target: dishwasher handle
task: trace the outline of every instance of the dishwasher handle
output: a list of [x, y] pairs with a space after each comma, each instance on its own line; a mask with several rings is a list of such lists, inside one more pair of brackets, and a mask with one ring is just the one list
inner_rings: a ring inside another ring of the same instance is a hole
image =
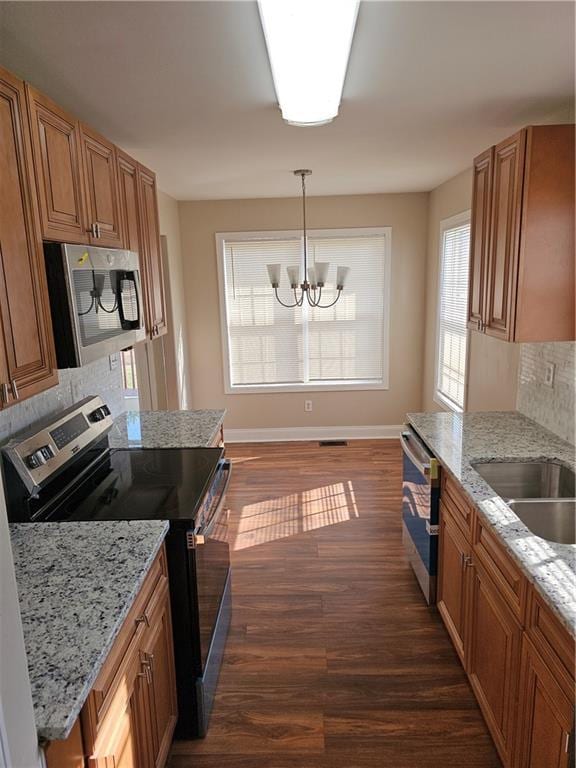
[[438, 475], [438, 463], [436, 458], [432, 456], [425, 450], [423, 445], [419, 442], [413, 432], [407, 430], [401, 433], [401, 443], [403, 452], [420, 473], [426, 477], [432, 479], [437, 479]]

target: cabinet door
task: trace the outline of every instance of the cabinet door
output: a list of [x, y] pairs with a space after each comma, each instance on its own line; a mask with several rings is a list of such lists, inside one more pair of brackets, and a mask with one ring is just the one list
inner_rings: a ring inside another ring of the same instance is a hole
[[152, 763], [156, 768], [164, 766], [168, 755], [177, 718], [177, 706], [172, 627], [171, 622], [169, 592], [166, 584], [160, 601], [153, 611], [150, 621], [150, 627], [142, 651], [143, 661], [149, 665], [151, 676], [149, 691], [149, 709], [151, 721]]
[[520, 673], [520, 684], [518, 700], [518, 730], [516, 740], [516, 760], [513, 768], [566, 768], [573, 763], [570, 746], [571, 734], [574, 724], [574, 691], [572, 681], [566, 678], [561, 680], [551, 671], [529, 639], [524, 635]]
[[491, 148], [474, 159], [473, 179], [470, 258], [469, 275], [468, 328], [482, 330], [485, 312], [484, 305], [486, 292], [485, 288], [489, 251], [493, 161], [494, 149]]
[[157, 197], [155, 175], [143, 166], [139, 166], [139, 192], [140, 210], [142, 225], [142, 243], [145, 256], [145, 277], [146, 299], [148, 318], [148, 330], [152, 339], [167, 332], [167, 328], [162, 257], [160, 242]]
[[4, 406], [35, 394], [54, 385], [58, 382], [48, 302], [48, 295], [40, 235], [36, 225], [31, 192], [31, 150], [24, 87], [22, 82], [0, 68], [0, 210], [0, 347], [0, 371], [5, 377], [0, 382], [0, 398]]
[[118, 687], [105, 719], [102, 724], [95, 746], [88, 759], [88, 768], [151, 768], [151, 753], [149, 745], [150, 722], [147, 703], [147, 690], [149, 686], [149, 672], [143, 668], [138, 653], [135, 652]]
[[468, 583], [468, 575], [470, 559], [470, 546], [456, 524], [451, 518], [446, 506], [441, 503], [440, 510], [438, 591], [437, 606], [460, 658], [463, 663], [465, 658], [464, 647], [466, 636], [466, 614]]
[[90, 235], [90, 242], [95, 245], [115, 247], [122, 247], [120, 211], [116, 165], [115, 149], [113, 145], [83, 125], [81, 131], [83, 156], [85, 173], [87, 217], [86, 222]]
[[34, 168], [43, 240], [49, 240], [76, 243], [88, 243], [84, 220], [83, 188], [80, 131], [78, 122], [68, 115], [49, 99], [30, 86], [26, 84], [34, 158]]
[[521, 217], [522, 190], [525, 156], [526, 132], [523, 130], [497, 145], [494, 150], [493, 188], [485, 322], [485, 330], [487, 334], [506, 340], [511, 340], [513, 336], [515, 313]]
[[470, 681], [501, 757], [505, 765], [510, 765], [515, 722], [516, 697], [522, 629], [511, 610], [499, 595], [498, 589], [483, 569], [475, 562], [471, 572], [469, 631], [466, 653], [466, 666]]
[[117, 165], [119, 185], [121, 219], [123, 248], [139, 253], [142, 264], [144, 259], [141, 246], [141, 227], [138, 196], [138, 166], [137, 162], [124, 153], [117, 152]]

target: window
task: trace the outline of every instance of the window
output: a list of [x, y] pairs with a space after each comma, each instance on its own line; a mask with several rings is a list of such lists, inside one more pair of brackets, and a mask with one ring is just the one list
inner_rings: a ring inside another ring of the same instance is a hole
[[218, 250], [226, 392], [294, 391], [304, 389], [385, 389], [388, 385], [388, 341], [390, 266], [390, 228], [371, 229], [315, 230], [308, 233], [308, 260], [311, 267], [315, 261], [330, 261], [329, 281], [322, 293], [323, 304], [336, 298], [335, 276], [337, 264], [351, 266], [346, 286], [338, 302], [329, 309], [304, 307], [288, 309], [278, 303], [270, 286], [266, 267], [267, 263], [282, 263], [284, 272], [278, 295], [287, 303], [293, 298], [284, 267], [303, 264], [303, 239], [299, 231], [218, 234], [216, 238]]
[[436, 379], [435, 398], [438, 403], [456, 411], [462, 411], [464, 407], [467, 348], [467, 320], [470, 217], [468, 211], [441, 222], [439, 300], [438, 307]]

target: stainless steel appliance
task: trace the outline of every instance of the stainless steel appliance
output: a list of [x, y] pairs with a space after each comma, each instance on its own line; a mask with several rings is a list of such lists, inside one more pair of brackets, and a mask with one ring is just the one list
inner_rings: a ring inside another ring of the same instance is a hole
[[436, 590], [438, 551], [439, 505], [440, 493], [440, 468], [437, 460], [411, 427], [401, 433], [403, 456], [402, 527], [403, 542], [411, 564], [427, 602], [433, 605], [436, 601]]
[[141, 270], [138, 254], [134, 252], [79, 245], [45, 243], [44, 251], [58, 368], [76, 367], [129, 347], [145, 339], [141, 282]]
[[168, 520], [169, 528], [166, 542], [170, 584], [179, 711], [176, 737], [191, 738], [205, 735], [207, 728], [231, 614], [230, 565], [225, 497], [232, 469], [221, 448], [141, 449], [111, 449], [107, 435], [113, 424], [109, 409], [100, 397], [90, 397], [11, 442], [5, 447], [3, 464], [9, 519], [13, 522], [55, 522], [117, 520]]

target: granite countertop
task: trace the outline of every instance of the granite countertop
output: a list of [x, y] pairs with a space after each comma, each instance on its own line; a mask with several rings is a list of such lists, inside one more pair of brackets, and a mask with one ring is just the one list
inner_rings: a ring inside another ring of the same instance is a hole
[[169, 528], [166, 521], [84, 522], [11, 524], [10, 531], [37, 731], [41, 739], [63, 739], [68, 736], [159, 549]]
[[152, 411], [126, 412], [115, 419], [115, 423], [109, 435], [110, 445], [114, 448], [145, 447], [160, 448], [197, 447], [208, 447], [216, 436], [224, 420], [225, 410], [195, 410], [193, 411]]
[[502, 498], [497, 496], [471, 465], [474, 461], [520, 461], [557, 460], [573, 469], [576, 463], [574, 446], [517, 412], [461, 413], [408, 413], [408, 420], [440, 461], [462, 485], [465, 491], [548, 603], [571, 632], [576, 635], [576, 546], [552, 542], [538, 537], [527, 528]]

